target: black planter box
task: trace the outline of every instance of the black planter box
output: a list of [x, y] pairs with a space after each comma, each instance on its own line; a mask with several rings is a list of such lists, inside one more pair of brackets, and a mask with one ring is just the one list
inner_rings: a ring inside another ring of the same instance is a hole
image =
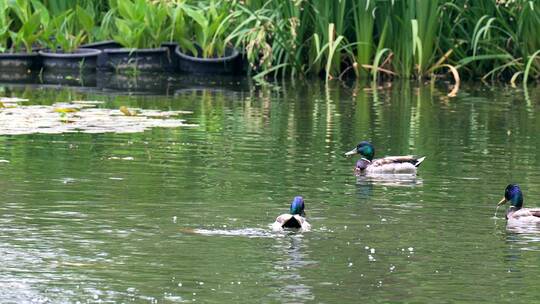
[[175, 52], [178, 57], [178, 64], [181, 72], [196, 74], [229, 75], [241, 74], [243, 70], [242, 58], [239, 52], [233, 48], [226, 48], [225, 55], [224, 57], [212, 58], [203, 58], [194, 56], [190, 53], [184, 53], [177, 45]]
[[109, 41], [104, 41], [86, 44], [81, 46], [81, 48], [86, 48], [97, 49], [102, 51], [102, 53], [98, 55], [97, 64], [97, 69], [100, 70], [107, 69], [107, 54], [103, 51], [106, 49], [111, 49], [122, 48], [122, 45], [112, 40], [107, 40]]
[[107, 58], [106, 67], [117, 72], [153, 72], [166, 71], [171, 62], [167, 47], [160, 47], [162, 48], [146, 49], [131, 49], [127, 48], [113, 49], [105, 49], [104, 52]]
[[178, 44], [173, 42], [166, 42], [162, 43], [162, 47], [164, 47], [168, 49], [167, 58], [168, 56], [168, 63], [165, 68], [166, 71], [171, 72], [176, 72], [178, 67], [178, 56], [176, 56], [175, 51]]
[[31, 71], [20, 69], [11, 69], [7, 70], [0, 70], [0, 82], [5, 83], [16, 83], [20, 84], [25, 83], [25, 84], [32, 83], [37, 83], [39, 79], [39, 71]]
[[97, 66], [97, 61], [98, 55], [101, 54], [101, 50], [87, 48], [81, 48], [72, 53], [51, 52], [48, 50], [42, 50], [39, 52], [44, 70], [96, 70]]
[[25, 70], [40, 69], [40, 60], [38, 53], [0, 53], [0, 71], [13, 70]]

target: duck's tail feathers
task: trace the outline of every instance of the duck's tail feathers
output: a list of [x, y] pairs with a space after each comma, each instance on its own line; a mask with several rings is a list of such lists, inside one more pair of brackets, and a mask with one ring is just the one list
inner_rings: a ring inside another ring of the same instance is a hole
[[414, 165], [415, 167], [419, 167], [421, 163], [425, 160], [425, 156], [417, 159], [415, 164]]
[[286, 222], [282, 224], [282, 227], [285, 228], [301, 228], [302, 226], [301, 224], [295, 216], [291, 216]]

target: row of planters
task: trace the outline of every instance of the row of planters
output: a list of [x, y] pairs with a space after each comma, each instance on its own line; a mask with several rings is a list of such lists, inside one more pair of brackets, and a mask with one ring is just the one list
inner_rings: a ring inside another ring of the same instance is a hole
[[199, 74], [239, 74], [243, 72], [244, 63], [240, 54], [235, 48], [227, 48], [224, 56], [216, 58], [202, 58], [182, 51], [176, 43], [164, 43], [160, 48], [136, 49], [124, 48], [118, 43], [114, 41], [106, 41], [83, 45], [79, 48], [70, 52], [54, 51], [47, 49], [41, 49], [31, 53], [0, 53], [0, 72], [9, 72], [15, 70], [41, 70], [39, 69], [58, 71], [64, 70], [71, 71], [90, 71], [94, 70], [111, 71], [122, 73], [155, 72], [177, 72]]
[[144, 0], [109, 0], [110, 11], [98, 12], [91, 6], [85, 7], [77, 6], [54, 16], [50, 15], [45, 6], [38, 0], [9, 0], [0, 2], [0, 72], [15, 70], [77, 70], [81, 71], [100, 70], [108, 70], [120, 73], [174, 71], [187, 73], [238, 74], [243, 72], [243, 61], [239, 52], [227, 44], [223, 39], [227, 23], [227, 7], [223, 5], [211, 5], [205, 9], [189, 6], [181, 2], [176, 3], [164, 1], [154, 3]]

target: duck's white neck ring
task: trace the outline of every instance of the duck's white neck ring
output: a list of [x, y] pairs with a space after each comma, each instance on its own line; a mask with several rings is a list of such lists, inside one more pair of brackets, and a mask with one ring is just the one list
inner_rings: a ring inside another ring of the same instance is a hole
[[371, 161], [367, 159], [362, 157], [361, 160], [367, 161], [367, 162], [371, 163]]
[[506, 214], [506, 219], [508, 219], [510, 215], [517, 211], [521, 209], [522, 208], [518, 208], [514, 206], [511, 206], [507, 209]]

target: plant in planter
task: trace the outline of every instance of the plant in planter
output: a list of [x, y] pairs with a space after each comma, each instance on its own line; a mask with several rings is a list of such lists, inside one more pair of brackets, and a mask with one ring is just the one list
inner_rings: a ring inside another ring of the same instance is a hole
[[[111, 9], [105, 12], [100, 12], [92, 5], [87, 5], [84, 9], [79, 6], [76, 7], [76, 11], [83, 29], [88, 33], [86, 41], [87, 43], [80, 46], [82, 48], [89, 48], [103, 50], [107, 49], [122, 48], [121, 44], [113, 40], [112, 39], [113, 29], [116, 11], [115, 9]], [[107, 69], [107, 55], [103, 52], [98, 55], [97, 64], [98, 69]], [[96, 24], [95, 20], [100, 20], [100, 22]]]
[[11, 22], [10, 18], [9, 17], [9, 11], [6, 2], [2, 1], [0, 1], [0, 53], [1, 53], [5, 52], [8, 47], [7, 45], [9, 37], [9, 29]]
[[225, 40], [228, 27], [231, 23], [231, 19], [235, 17], [236, 13], [230, 13], [231, 5], [229, 1], [218, 1], [220, 2], [211, 1], [207, 6], [193, 7], [185, 6], [185, 12], [193, 21], [192, 31], [196, 46], [192, 46], [187, 49], [195, 54], [195, 48], [200, 48], [196, 55], [199, 57], [208, 58], [221, 57], [225, 55], [226, 44]]
[[78, 31], [75, 17], [77, 16], [73, 10], [69, 9], [61, 13], [52, 19], [50, 21], [47, 25], [46, 32], [46, 43], [50, 52], [67, 53], [73, 53], [80, 46], [87, 36], [86, 32], [82, 30]]
[[10, 36], [12, 44], [11, 47], [11, 52], [19, 52], [24, 51], [27, 53], [31, 53], [35, 44], [43, 35], [43, 24], [48, 23], [49, 15], [45, 7], [39, 2], [34, 0], [30, 1], [24, 0], [8, 0], [8, 6], [12, 12], [17, 18], [14, 23], [18, 26], [18, 29], [14, 31], [10, 31]]
[[83, 30], [87, 34], [86, 39], [86, 43], [93, 43], [106, 41], [110, 41], [112, 38], [112, 28], [114, 21], [115, 10], [113, 9], [104, 12], [96, 11], [96, 9], [93, 5], [81, 6], [77, 5], [74, 9], [77, 21], [78, 30]]
[[169, 24], [167, 8], [161, 1], [154, 4], [149, 1], [143, 0], [117, 0], [117, 12], [118, 16], [115, 20], [115, 24], [117, 28], [117, 34], [113, 35], [114, 39], [122, 44], [125, 48], [135, 48], [139, 49], [146, 48], [158, 48], [164, 40], [165, 42], [169, 31]]
[[168, 56], [168, 48], [160, 47], [163, 41], [166, 41], [171, 28], [167, 7], [164, 1], [153, 2], [144, 0], [117, 0], [111, 3], [111, 7], [116, 11], [114, 40], [118, 42], [126, 48], [122, 49], [107, 49], [104, 51], [107, 56], [107, 65], [111, 68], [117, 71], [131, 71], [135, 70], [148, 71], [163, 71], [170, 62], [170, 56]]
[[4, 0], [0, 5], [0, 52], [0, 66], [4, 69], [8, 69], [27, 70], [39, 67], [38, 54], [33, 52], [33, 48], [38, 41], [42, 37], [43, 29], [42, 24], [48, 20], [49, 16], [47, 11], [41, 3], [34, 0], [30, 1], [26, 0]]
[[63, 12], [51, 19], [46, 26], [45, 36], [48, 49], [40, 51], [43, 61], [43, 66], [47, 69], [67, 69], [71, 70], [96, 69], [97, 57], [102, 51], [91, 49], [79, 49], [80, 45], [88, 38], [89, 31], [93, 30], [94, 26], [93, 20], [90, 21], [84, 10], [77, 6], [75, 10], [70, 9]]
[[179, 66], [182, 71], [193, 73], [224, 74], [234, 74], [242, 71], [242, 67], [241, 58], [239, 52], [234, 48], [227, 46], [226, 38], [229, 26], [232, 24], [232, 20], [238, 15], [238, 12], [230, 13], [233, 4], [228, 1], [211, 1], [207, 6], [193, 7], [186, 6], [184, 9], [187, 16], [192, 20], [193, 24], [191, 28], [194, 42], [190, 43], [180, 43], [176, 50], [176, 52], [179, 57]]
[[185, 12], [186, 5], [184, 0], [172, 1], [166, 2], [168, 15], [170, 22], [169, 33], [167, 33], [167, 41], [163, 42], [161, 46], [167, 47], [170, 58], [170, 64], [167, 69], [170, 71], [176, 71], [178, 64], [178, 58], [175, 54], [176, 46], [181, 45], [185, 49], [193, 48], [194, 53], [197, 50], [193, 47], [193, 43], [190, 39], [189, 35], [190, 31], [191, 33], [189, 19]]
[[182, 1], [174, 3], [173, 2], [169, 3], [170, 7], [167, 8], [171, 24], [167, 38], [170, 43], [175, 42], [182, 46], [183, 48], [188, 49], [193, 48], [192, 51], [196, 51], [193, 47], [193, 43], [190, 39], [190, 23], [186, 14], [186, 9], [189, 7]]

